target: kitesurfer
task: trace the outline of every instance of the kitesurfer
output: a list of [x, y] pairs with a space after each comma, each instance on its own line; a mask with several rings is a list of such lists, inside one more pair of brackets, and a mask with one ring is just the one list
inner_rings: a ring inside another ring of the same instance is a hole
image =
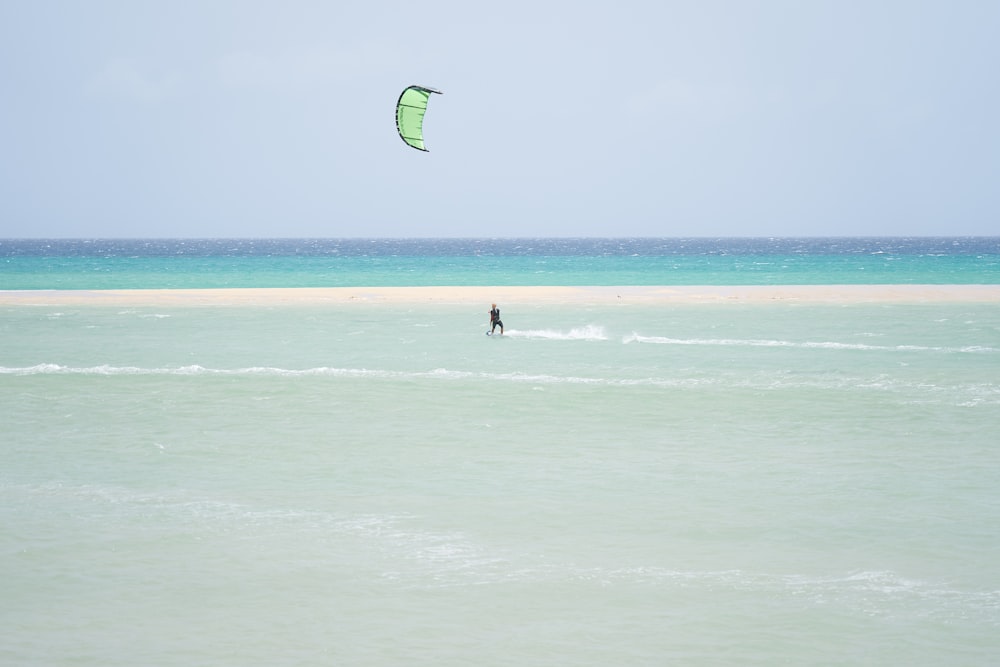
[[494, 302], [490, 311], [491, 333], [492, 335], [498, 325], [501, 329], [500, 333], [503, 334], [504, 330], [503, 323], [500, 318], [500, 311]]

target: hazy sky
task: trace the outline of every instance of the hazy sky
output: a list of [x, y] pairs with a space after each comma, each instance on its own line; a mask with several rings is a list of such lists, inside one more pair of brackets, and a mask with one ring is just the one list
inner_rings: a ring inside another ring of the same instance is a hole
[[[531, 1], [484, 2], [423, 0], [212, 1], [0, 0], [0, 237], [719, 236], [917, 235], [1000, 235], [1000, 1], [849, 0]], [[399, 92], [410, 83], [436, 87], [424, 125], [429, 154], [410, 149], [396, 135], [394, 109]]]

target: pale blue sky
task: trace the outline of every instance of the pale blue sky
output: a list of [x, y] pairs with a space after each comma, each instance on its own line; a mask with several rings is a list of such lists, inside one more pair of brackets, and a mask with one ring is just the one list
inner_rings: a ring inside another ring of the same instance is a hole
[[[687, 236], [1000, 235], [1000, 1], [852, 1], [508, 1], [496, 4], [464, 1], [88, 1], [0, 0], [0, 237]], [[395, 133], [394, 106], [400, 91], [411, 83], [438, 88], [424, 123], [429, 154], [407, 148]]]

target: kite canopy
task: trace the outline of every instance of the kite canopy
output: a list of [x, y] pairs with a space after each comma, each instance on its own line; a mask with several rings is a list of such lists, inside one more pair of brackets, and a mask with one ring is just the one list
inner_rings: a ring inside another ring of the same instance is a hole
[[427, 151], [424, 144], [422, 124], [431, 93], [442, 94], [441, 91], [421, 86], [408, 86], [401, 94], [397, 103], [396, 112], [396, 121], [398, 133], [404, 142], [418, 150]]

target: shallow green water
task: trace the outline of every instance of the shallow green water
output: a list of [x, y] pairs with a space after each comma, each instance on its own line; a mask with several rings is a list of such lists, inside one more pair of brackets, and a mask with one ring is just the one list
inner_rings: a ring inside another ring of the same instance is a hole
[[484, 337], [486, 305], [178, 308], [11, 307], [0, 310], [0, 414], [5, 415], [0, 458], [0, 663], [100, 665], [395, 664], [990, 664], [1000, 652], [1000, 507], [996, 427], [1000, 419], [1000, 306], [993, 304], [800, 306], [787, 304], [583, 307], [502, 304], [507, 336]]

